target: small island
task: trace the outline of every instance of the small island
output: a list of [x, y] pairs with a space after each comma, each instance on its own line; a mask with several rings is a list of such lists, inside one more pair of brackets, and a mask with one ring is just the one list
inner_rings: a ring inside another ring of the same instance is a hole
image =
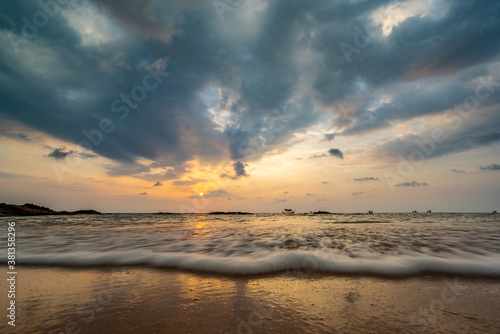
[[251, 215], [254, 213], [242, 212], [229, 212], [217, 211], [213, 211], [208, 214], [215, 215]]
[[64, 211], [55, 211], [49, 208], [29, 203], [22, 205], [8, 204], [4, 203], [0, 203], [0, 217], [21, 216], [30, 216], [53, 215], [98, 215], [102, 213], [94, 210], [80, 210], [72, 212]]

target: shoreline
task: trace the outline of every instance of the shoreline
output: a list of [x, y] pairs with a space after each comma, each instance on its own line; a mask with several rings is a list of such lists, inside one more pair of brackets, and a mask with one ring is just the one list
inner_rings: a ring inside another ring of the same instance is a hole
[[[228, 333], [391, 333], [458, 332], [469, 333], [494, 332], [500, 325], [498, 318], [500, 287], [500, 279], [475, 277], [437, 276], [425, 276], [405, 278], [390, 278], [356, 275], [332, 275], [302, 272], [246, 276], [228, 276], [135, 266], [86, 268], [76, 267], [24, 266], [18, 268], [18, 284], [16, 332], [60, 332], [65, 333], [88, 332], [103, 333], [113, 331], [117, 332]], [[0, 326], [0, 331], [12, 330], [5, 320]]]
[[455, 274], [429, 271], [412, 274], [382, 274], [378, 273], [348, 272], [327, 272], [318, 270], [300, 269], [287, 269], [261, 273], [234, 273], [197, 269], [181, 268], [174, 266], [151, 265], [137, 264], [116, 265], [104, 264], [73, 265], [67, 264], [28, 264], [18, 263], [18, 267], [22, 268], [46, 270], [46, 269], [83, 271], [86, 270], [97, 270], [114, 271], [123, 268], [127, 268], [131, 270], [150, 270], [181, 273], [188, 274], [221, 278], [238, 279], [253, 279], [274, 278], [292, 275], [304, 278], [305, 277], [316, 279], [337, 278], [356, 278], [379, 279], [401, 281], [399, 280], [418, 279], [446, 279], [455, 278], [467, 280], [485, 280], [500, 281], [500, 276], [490, 276], [482, 274]]

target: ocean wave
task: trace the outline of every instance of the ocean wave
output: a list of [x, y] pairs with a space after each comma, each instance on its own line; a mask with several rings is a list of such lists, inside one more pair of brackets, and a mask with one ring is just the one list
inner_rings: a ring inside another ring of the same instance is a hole
[[291, 251], [262, 254], [252, 254], [244, 256], [218, 256], [196, 253], [170, 252], [163, 253], [139, 250], [129, 251], [89, 252], [82, 252], [43, 254], [19, 254], [17, 263], [23, 265], [74, 266], [78, 267], [142, 265], [146, 266], [177, 269], [218, 274], [243, 275], [254, 275], [281, 272], [291, 270], [301, 270], [313, 272], [335, 274], [358, 274], [391, 276], [395, 277], [419, 275], [429, 273], [464, 276], [476, 275], [490, 277], [500, 277], [500, 255], [474, 256], [459, 257], [455, 256], [442, 257], [427, 255], [382, 255], [378, 254], [349, 256], [345, 254], [311, 251]]

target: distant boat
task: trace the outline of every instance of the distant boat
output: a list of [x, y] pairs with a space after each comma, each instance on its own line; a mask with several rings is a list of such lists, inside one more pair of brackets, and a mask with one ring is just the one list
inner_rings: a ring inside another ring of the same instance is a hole
[[294, 214], [295, 212], [294, 210], [290, 209], [285, 209], [281, 212], [284, 214]]

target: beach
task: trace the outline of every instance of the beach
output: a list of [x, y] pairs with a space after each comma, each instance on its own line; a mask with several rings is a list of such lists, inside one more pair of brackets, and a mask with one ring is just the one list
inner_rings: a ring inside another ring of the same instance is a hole
[[[500, 327], [499, 310], [500, 280], [488, 278], [459, 278], [451, 276], [428, 276], [397, 279], [365, 276], [331, 276], [298, 271], [247, 277], [233, 277], [140, 267], [62, 268], [30, 266], [19, 268], [16, 323], [15, 329], [3, 322], [0, 326], [1, 333], [260, 333], [497, 333]], [[4, 280], [0, 289], [5, 291]], [[7, 305], [2, 301], [4, 311]]]

